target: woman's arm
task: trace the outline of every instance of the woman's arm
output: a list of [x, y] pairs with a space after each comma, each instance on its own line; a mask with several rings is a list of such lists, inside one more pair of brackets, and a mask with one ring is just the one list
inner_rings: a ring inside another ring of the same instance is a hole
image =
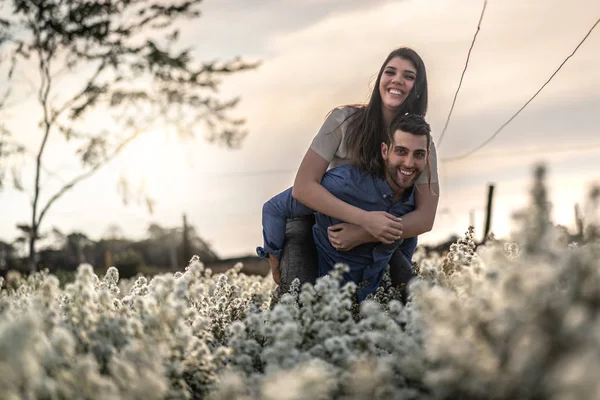
[[[434, 222], [439, 198], [439, 183], [431, 183], [431, 191], [428, 183], [415, 185], [415, 210], [402, 216], [402, 227], [401, 237], [405, 239], [416, 237], [431, 230]], [[328, 228], [328, 238], [332, 245], [339, 251], [349, 251], [359, 244], [378, 241], [364, 229], [359, 226], [346, 223], [339, 223]]]
[[431, 230], [433, 226], [437, 209], [439, 198], [439, 183], [431, 183], [431, 191], [428, 183], [415, 184], [415, 210], [402, 216], [403, 227], [402, 238], [409, 238], [418, 236]]
[[389, 244], [400, 238], [402, 234], [402, 224], [400, 219], [388, 213], [376, 211], [369, 212], [349, 204], [337, 198], [324, 188], [320, 183], [330, 163], [310, 148], [305, 155], [300, 166], [294, 182], [292, 196], [306, 206], [334, 218], [362, 227], [378, 241]]

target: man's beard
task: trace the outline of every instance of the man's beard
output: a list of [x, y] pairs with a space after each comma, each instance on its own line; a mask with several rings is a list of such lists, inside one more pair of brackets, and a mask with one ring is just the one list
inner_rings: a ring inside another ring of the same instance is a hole
[[398, 181], [398, 173], [402, 174], [401, 173], [398, 167], [391, 166], [387, 165], [387, 171], [390, 178], [395, 185], [397, 190], [398, 189], [403, 190], [407, 189], [413, 185], [419, 175], [417, 170], [414, 172], [414, 176], [412, 176], [412, 178], [409, 182], [405, 184], [401, 182]]

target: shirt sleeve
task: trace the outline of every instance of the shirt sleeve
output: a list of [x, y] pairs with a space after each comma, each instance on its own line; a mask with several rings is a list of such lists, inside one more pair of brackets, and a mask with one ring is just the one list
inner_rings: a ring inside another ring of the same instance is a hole
[[280, 260], [281, 254], [285, 240], [285, 232], [286, 220], [290, 218], [310, 215], [315, 212], [292, 197], [292, 187], [275, 196], [265, 203], [262, 210], [263, 240], [265, 246], [256, 248], [258, 257], [264, 258], [271, 254]]
[[341, 126], [348, 114], [341, 108], [337, 108], [332, 111], [324, 122], [319, 131], [312, 141], [310, 148], [312, 150], [329, 162], [332, 161], [342, 142], [343, 136], [343, 131]]
[[[439, 181], [438, 177], [437, 158], [437, 153], [435, 144], [432, 139], [430, 147], [429, 161], [428, 166], [426, 166], [422, 173], [415, 183], [416, 184], [424, 184], [422, 183], [428, 184], [429, 182], [433, 183], [438, 183]], [[429, 181], [429, 175], [431, 175], [431, 180]]]
[[336, 197], [339, 197], [345, 194], [348, 190], [349, 184], [353, 184], [356, 187], [357, 193], [360, 193], [360, 188], [362, 176], [358, 171], [360, 171], [357, 167], [350, 165], [344, 165], [329, 170], [325, 173], [321, 181], [321, 185]]

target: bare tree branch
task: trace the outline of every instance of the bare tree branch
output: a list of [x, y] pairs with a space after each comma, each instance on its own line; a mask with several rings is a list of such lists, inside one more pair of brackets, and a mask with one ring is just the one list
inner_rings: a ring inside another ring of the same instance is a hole
[[129, 144], [136, 138], [139, 136], [142, 131], [136, 131], [118, 145], [109, 156], [108, 156], [101, 162], [97, 163], [89, 170], [77, 176], [67, 183], [50, 198], [42, 209], [36, 223], [39, 227], [43, 218], [51, 206], [66, 193], [70, 190], [77, 184], [93, 175], [101, 168], [118, 156], [125, 148]]
[[61, 107], [54, 111], [51, 119], [51, 123], [55, 123], [60, 116], [67, 110], [69, 109], [88, 92], [91, 88], [95, 86], [96, 81], [104, 69], [106, 64], [101, 63], [95, 72], [93, 76], [89, 79], [87, 84], [85, 88], [77, 94], [70, 99], [65, 102]]

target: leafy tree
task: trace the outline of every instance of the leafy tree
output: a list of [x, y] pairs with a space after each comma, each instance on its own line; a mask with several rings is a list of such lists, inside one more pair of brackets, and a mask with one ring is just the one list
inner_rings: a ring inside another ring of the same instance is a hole
[[151, 224], [148, 229], [148, 238], [133, 246], [141, 252], [146, 260], [150, 261], [156, 265], [167, 266], [174, 268], [185, 266], [189, 261], [192, 255], [198, 255], [203, 262], [217, 261], [219, 257], [208, 242], [202, 239], [195, 227], [187, 224], [187, 221], [183, 227], [169, 228], [164, 228], [157, 224]]
[[17, 249], [10, 243], [4, 242], [0, 240], [0, 276], [4, 276], [7, 271], [13, 269], [17, 269], [21, 268], [21, 264], [19, 258], [17, 254]]
[[[32, 177], [32, 205], [28, 244], [30, 268], [35, 269], [35, 245], [40, 233], [40, 226], [52, 205], [75, 186], [112, 160], [137, 137], [157, 127], [172, 127], [182, 136], [195, 137], [201, 125], [207, 128], [209, 142], [220, 143], [230, 147], [239, 146], [246, 133], [243, 129], [244, 120], [231, 117], [230, 112], [240, 99], [221, 100], [217, 93], [222, 78], [227, 75], [256, 67], [258, 63], [247, 63], [240, 58], [224, 61], [197, 62], [190, 49], [178, 49], [179, 31], [173, 27], [180, 21], [200, 17], [200, 0], [0, 0], [0, 15], [9, 15], [0, 21], [0, 59], [9, 60], [8, 78], [11, 83], [15, 69], [24, 64], [34, 68], [40, 76], [36, 85], [36, 100], [40, 107], [40, 146], [31, 154], [35, 159], [35, 169]], [[54, 194], [39, 196], [47, 176], [44, 165], [48, 139], [60, 134], [68, 141], [76, 144], [81, 169]], [[67, 74], [79, 84], [59, 85], [58, 78]], [[102, 127], [89, 123], [94, 116], [102, 115]]]

